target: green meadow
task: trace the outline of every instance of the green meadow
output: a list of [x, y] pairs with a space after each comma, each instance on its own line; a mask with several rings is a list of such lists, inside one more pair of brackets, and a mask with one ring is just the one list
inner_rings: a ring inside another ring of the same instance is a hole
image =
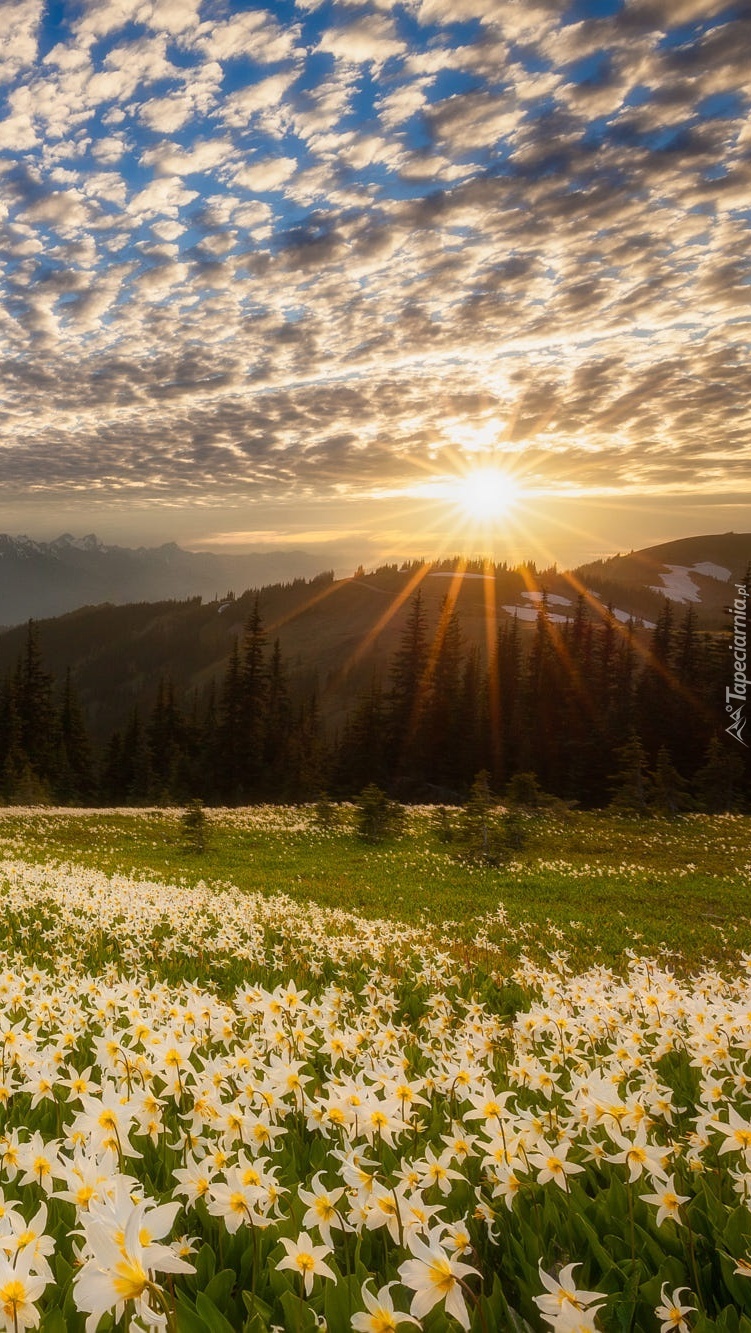
[[506, 945], [510, 963], [522, 953], [565, 946], [574, 967], [597, 961], [615, 965], [628, 949], [664, 957], [680, 970], [733, 961], [751, 948], [751, 817], [735, 815], [637, 819], [600, 812], [531, 813], [522, 817], [522, 846], [506, 853], [492, 866], [442, 838], [435, 809], [409, 808], [403, 832], [374, 846], [358, 838], [353, 806], [333, 806], [323, 822], [312, 807], [259, 807], [236, 810], [207, 810], [206, 847], [198, 852], [188, 846], [179, 809], [101, 811], [1, 810], [0, 851], [5, 859], [67, 863], [179, 884], [231, 884], [247, 892], [285, 893], [295, 900], [353, 912], [361, 916], [443, 927], [447, 943], [464, 951], [477, 945], [478, 923], [495, 916], [493, 939]]

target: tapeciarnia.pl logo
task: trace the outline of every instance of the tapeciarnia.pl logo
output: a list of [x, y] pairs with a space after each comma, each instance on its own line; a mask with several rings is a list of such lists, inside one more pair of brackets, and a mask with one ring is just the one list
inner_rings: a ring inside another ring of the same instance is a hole
[[730, 716], [731, 721], [725, 732], [747, 747], [748, 743], [743, 739], [743, 732], [747, 721], [745, 709], [748, 698], [749, 679], [747, 673], [747, 616], [748, 590], [745, 584], [736, 584], [737, 595], [732, 605], [733, 627], [730, 649], [733, 654], [733, 684], [726, 687], [726, 711]]

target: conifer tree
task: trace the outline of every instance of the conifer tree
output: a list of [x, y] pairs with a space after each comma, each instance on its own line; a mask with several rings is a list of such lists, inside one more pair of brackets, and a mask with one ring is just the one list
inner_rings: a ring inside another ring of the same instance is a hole
[[687, 792], [688, 784], [682, 777], [675, 767], [667, 747], [661, 746], [657, 754], [655, 768], [651, 775], [652, 782], [650, 797], [650, 804], [658, 813], [673, 817], [688, 804]]
[[290, 766], [291, 779], [294, 785], [293, 789], [297, 799], [310, 800], [317, 797], [327, 788], [328, 762], [317, 695], [315, 691], [302, 706], [292, 736]]
[[169, 679], [159, 678], [155, 703], [145, 732], [149, 758], [153, 798], [160, 803], [168, 803], [176, 798], [181, 756], [183, 749], [185, 727], [183, 719], [175, 703], [173, 681]]
[[242, 732], [243, 712], [240, 655], [238, 640], [234, 637], [220, 695], [217, 726], [214, 736], [214, 770], [219, 798], [232, 804], [239, 799], [242, 781], [241, 759], [242, 755]]
[[458, 789], [462, 784], [461, 745], [461, 677], [463, 664], [462, 635], [459, 617], [445, 599], [441, 609], [441, 616], [426, 677], [427, 681], [426, 697], [421, 719], [421, 729], [426, 760], [426, 773], [430, 783]]
[[4, 684], [0, 701], [0, 801], [12, 803], [15, 799], [17, 785], [26, 765], [26, 761], [21, 741], [21, 722], [16, 703], [16, 693], [13, 680], [9, 677]]
[[242, 646], [240, 670], [240, 725], [241, 747], [239, 756], [240, 788], [245, 797], [256, 795], [261, 791], [264, 774], [264, 747], [269, 686], [267, 665], [265, 660], [266, 638], [261, 615], [259, 594], [256, 596], [251, 613], [246, 623]]
[[48, 791], [53, 781], [58, 738], [56, 713], [53, 697], [53, 678], [43, 667], [37, 628], [30, 619], [27, 629], [26, 643], [16, 671], [15, 684], [16, 706], [20, 723], [20, 745], [28, 765], [44, 788]]
[[534, 634], [526, 665], [524, 688], [524, 726], [525, 734], [524, 767], [534, 769], [546, 790], [556, 790], [560, 776], [561, 716], [563, 653], [557, 630], [550, 620], [547, 597], [543, 596], [537, 616]]
[[741, 801], [741, 795], [744, 766], [740, 755], [732, 750], [715, 735], [711, 739], [704, 758], [704, 762], [695, 774], [694, 786], [700, 808], [710, 813], [730, 812], [739, 808]]
[[386, 704], [387, 712], [385, 723], [388, 764], [393, 779], [407, 778], [418, 782], [423, 774], [424, 758], [420, 746], [420, 721], [424, 703], [428, 657], [428, 644], [425, 612], [421, 587], [412, 599], [407, 620], [398, 649], [391, 665], [391, 683]]
[[123, 763], [123, 737], [121, 731], [116, 729], [110, 737], [102, 761], [99, 785], [100, 796], [104, 804], [109, 805], [125, 804], [127, 788]]
[[353, 796], [369, 785], [387, 786], [393, 775], [389, 770], [387, 750], [387, 713], [379, 681], [374, 676], [368, 693], [363, 695], [347, 721], [343, 738], [339, 748], [334, 776], [336, 788], [347, 796]]
[[152, 774], [148, 748], [138, 709], [134, 708], [123, 736], [122, 751], [123, 783], [125, 800], [128, 804], [137, 805], [148, 803], [152, 792]]
[[633, 813], [644, 813], [647, 808], [650, 791], [650, 782], [647, 770], [647, 758], [645, 749], [637, 733], [633, 730], [626, 743], [615, 751], [617, 766], [615, 773], [611, 776], [612, 806], [617, 809]]
[[498, 718], [499, 738], [494, 745], [493, 777], [501, 785], [518, 769], [521, 759], [523, 722], [522, 713], [522, 672], [523, 656], [519, 619], [515, 615], [498, 629], [495, 664], [491, 667], [489, 688], [497, 690], [497, 701], [496, 710]]
[[67, 667], [59, 716], [58, 732], [60, 737], [61, 751], [60, 771], [58, 775], [57, 794], [58, 799], [84, 805], [89, 803], [93, 798], [95, 787], [92, 751], [79, 699], [71, 680], [71, 670]]
[[289, 768], [290, 734], [292, 714], [288, 679], [278, 637], [274, 643], [269, 667], [263, 745], [264, 786], [267, 792], [277, 795], [289, 794], [290, 779]]

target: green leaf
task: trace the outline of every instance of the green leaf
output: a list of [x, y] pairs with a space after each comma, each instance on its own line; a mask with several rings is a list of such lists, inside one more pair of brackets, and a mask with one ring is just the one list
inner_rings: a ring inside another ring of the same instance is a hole
[[205, 1289], [213, 1277], [216, 1269], [216, 1258], [213, 1250], [210, 1245], [203, 1243], [196, 1257], [196, 1282], [199, 1289]]
[[59, 1252], [55, 1255], [54, 1262], [54, 1270], [57, 1289], [61, 1290], [65, 1289], [71, 1281], [74, 1271], [72, 1267]]
[[271, 1306], [256, 1294], [254, 1297], [250, 1291], [244, 1290], [241, 1293], [242, 1300], [245, 1307], [249, 1314], [259, 1313], [262, 1319], [267, 1323], [270, 1321], [273, 1311]]
[[317, 1330], [316, 1320], [310, 1305], [290, 1291], [286, 1291], [281, 1297], [281, 1303], [285, 1316], [285, 1327], [298, 1333], [306, 1333], [306, 1330]]
[[722, 1236], [725, 1245], [735, 1258], [745, 1257], [751, 1249], [751, 1214], [746, 1206], [737, 1206], [727, 1219]]
[[225, 1309], [229, 1302], [237, 1280], [235, 1271], [230, 1269], [224, 1269], [213, 1277], [204, 1290], [205, 1296], [215, 1304], [220, 1311]]
[[196, 1307], [199, 1315], [211, 1333], [236, 1333], [236, 1329], [228, 1321], [210, 1298], [203, 1292], [198, 1292], [196, 1299]]
[[47, 1311], [42, 1317], [39, 1327], [39, 1333], [67, 1333], [68, 1325], [59, 1306]]
[[256, 1313], [253, 1317], [249, 1317], [243, 1326], [243, 1333], [267, 1333], [269, 1325], [261, 1317], [260, 1313]]
[[348, 1277], [340, 1277], [336, 1282], [328, 1281], [325, 1286], [324, 1295], [324, 1311], [329, 1333], [350, 1333], [352, 1313], [364, 1308], [361, 1295], [361, 1286], [357, 1279], [352, 1276]]
[[177, 1296], [176, 1307], [177, 1327], [178, 1333], [207, 1333], [207, 1325], [199, 1316], [192, 1304], [180, 1291]]

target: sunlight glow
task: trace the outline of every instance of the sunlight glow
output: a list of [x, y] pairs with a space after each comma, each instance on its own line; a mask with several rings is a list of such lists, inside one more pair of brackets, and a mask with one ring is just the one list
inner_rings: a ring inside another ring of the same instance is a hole
[[488, 521], [505, 516], [513, 506], [519, 494], [519, 488], [509, 474], [493, 467], [475, 468], [458, 480], [454, 499], [456, 504], [468, 517], [482, 521]]

